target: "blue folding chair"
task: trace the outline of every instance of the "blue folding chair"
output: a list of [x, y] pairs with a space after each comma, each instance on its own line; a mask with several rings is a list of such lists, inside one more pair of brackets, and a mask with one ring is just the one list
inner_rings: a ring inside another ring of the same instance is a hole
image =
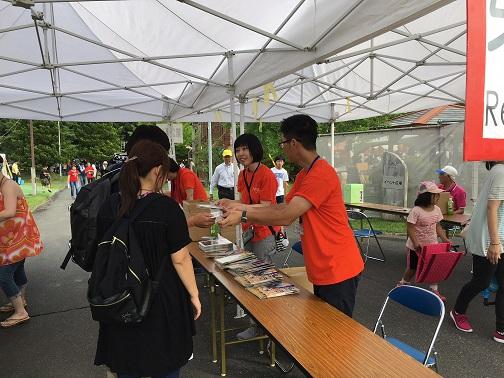
[[[434, 345], [443, 321], [444, 320], [445, 310], [444, 304], [439, 297], [430, 291], [422, 288], [408, 285], [404, 285], [395, 288], [390, 291], [383, 305], [377, 321], [372, 332], [377, 333], [378, 326], [380, 327], [383, 338], [427, 367], [433, 367], [438, 372], [438, 362], [437, 353], [434, 349]], [[388, 337], [385, 333], [385, 327], [383, 323], [382, 318], [389, 300], [390, 299], [416, 312], [435, 318], [439, 318], [436, 329], [426, 352], [420, 350], [398, 339], [392, 337]]]
[[[383, 262], [386, 260], [385, 256], [377, 235], [380, 235], [384, 232], [374, 229], [369, 219], [363, 212], [355, 210], [347, 210], [347, 213], [349, 220], [355, 220], [360, 221], [360, 228], [356, 228], [352, 227], [352, 223], [350, 222], [351, 227], [357, 240], [367, 239], [366, 249], [363, 252], [365, 263], [369, 259], [367, 258]], [[380, 253], [383, 258], [371, 256], [369, 254], [370, 238], [374, 238], [379, 248]], [[365, 223], [368, 228], [363, 228]]]
[[282, 266], [284, 267], [288, 267], [288, 261], [293, 251], [294, 251], [302, 255], [303, 255], [302, 247], [301, 245], [301, 241], [298, 241], [292, 245], [290, 250]]

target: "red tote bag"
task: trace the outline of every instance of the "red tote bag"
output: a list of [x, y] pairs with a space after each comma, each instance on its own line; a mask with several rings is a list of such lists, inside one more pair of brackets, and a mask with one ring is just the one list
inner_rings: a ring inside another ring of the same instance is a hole
[[454, 252], [450, 251], [451, 243], [438, 243], [424, 246], [419, 256], [417, 269], [416, 272], [416, 283], [439, 283], [448, 279], [459, 261], [464, 254], [461, 252]]

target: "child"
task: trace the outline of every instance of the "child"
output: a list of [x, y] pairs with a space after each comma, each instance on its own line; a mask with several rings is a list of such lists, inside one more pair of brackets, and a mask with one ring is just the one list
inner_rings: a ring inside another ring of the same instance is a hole
[[[438, 188], [434, 182], [427, 181], [420, 184], [417, 198], [414, 203], [415, 207], [411, 211], [407, 219], [407, 230], [408, 238], [406, 244], [408, 254], [407, 261], [407, 267], [399, 285], [405, 284], [409, 284], [416, 272], [418, 260], [418, 255], [421, 251], [424, 245], [433, 244], [438, 243], [438, 235], [443, 242], [450, 242], [440, 224], [440, 222], [443, 218], [440, 208], [436, 205], [439, 199], [439, 193], [444, 191]], [[429, 288], [444, 301], [447, 299], [439, 293], [437, 284], [431, 284]]]

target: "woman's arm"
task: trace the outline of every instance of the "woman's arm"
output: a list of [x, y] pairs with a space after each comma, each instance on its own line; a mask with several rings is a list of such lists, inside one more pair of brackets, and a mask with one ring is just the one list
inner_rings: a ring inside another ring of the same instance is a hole
[[450, 239], [447, 238], [445, 230], [442, 228], [440, 223], [438, 222], [436, 225], [436, 233], [438, 237], [440, 237], [443, 242], [447, 243], [451, 243]]
[[0, 220], [3, 220], [14, 217], [16, 213], [17, 197], [18, 193], [18, 189], [17, 185], [12, 182], [6, 182], [2, 188], [2, 194], [4, 198], [4, 210], [0, 211]]
[[502, 202], [501, 200], [487, 200], [487, 222], [489, 233], [490, 239], [490, 243], [489, 248], [487, 252], [487, 259], [493, 264], [497, 264], [500, 257], [501, 259], [502, 247], [498, 232], [498, 209]]
[[199, 299], [199, 295], [194, 273], [192, 262], [192, 259], [186, 246], [177, 252], [171, 255], [171, 258], [176, 271], [188, 293], [189, 293], [191, 302], [194, 308], [194, 319], [196, 319], [200, 316], [201, 312], [201, 304]]
[[186, 198], [189, 202], [190, 201], [194, 200], [194, 189], [190, 188], [192, 189], [187, 189], [185, 190], [186, 194]]
[[422, 246], [419, 244], [416, 233], [415, 226], [413, 223], [409, 223], [408, 221], [407, 226], [407, 233], [413, 244], [416, 250], [420, 249]]

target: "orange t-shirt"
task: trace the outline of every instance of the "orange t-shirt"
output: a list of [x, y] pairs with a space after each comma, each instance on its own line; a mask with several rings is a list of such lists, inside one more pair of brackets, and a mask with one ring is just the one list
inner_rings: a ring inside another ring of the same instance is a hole
[[363, 270], [364, 264], [352, 230], [349, 225], [339, 180], [335, 170], [324, 159], [318, 159], [308, 172], [304, 169], [300, 171], [291, 190], [286, 198], [287, 203], [297, 196], [302, 197], [311, 203], [312, 207], [301, 216], [301, 241], [308, 279], [315, 285], [328, 285], [338, 283], [356, 276]]
[[[241, 202], [247, 204], [258, 204], [262, 201], [270, 201], [272, 204], [276, 204], [276, 193], [278, 184], [275, 176], [269, 168], [262, 164], [260, 164], [255, 172], [250, 172], [247, 168], [241, 171], [238, 178], [238, 190], [241, 195]], [[254, 236], [252, 240], [253, 242], [262, 240], [269, 236], [272, 236], [272, 233], [268, 226], [258, 225], [254, 225]], [[273, 226], [274, 231], [278, 233], [280, 230], [280, 226]], [[250, 227], [250, 224], [245, 224], [242, 226], [244, 230]], [[245, 182], [245, 178], [250, 188], [250, 196]]]
[[174, 197], [172, 194], [172, 198], [181, 204], [187, 198], [186, 189], [193, 189], [193, 199], [195, 200], [208, 201], [208, 197], [206, 192], [198, 176], [194, 172], [189, 169], [185, 168], [180, 168], [178, 172], [177, 177], [174, 181], [174, 183], [176, 194]]

